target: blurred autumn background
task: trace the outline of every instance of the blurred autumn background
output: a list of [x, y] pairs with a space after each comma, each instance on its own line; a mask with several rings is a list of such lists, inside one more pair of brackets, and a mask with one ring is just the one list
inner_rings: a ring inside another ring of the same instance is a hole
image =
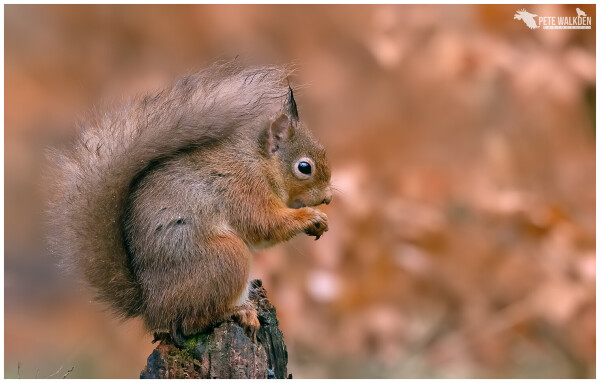
[[261, 63], [295, 63], [299, 113], [326, 146], [333, 166], [333, 182], [340, 191], [327, 208], [331, 229], [318, 243], [305, 236], [256, 254], [253, 275], [262, 279], [277, 310], [290, 355], [288, 370], [297, 378], [595, 378], [595, 262], [595, 146], [596, 112], [595, 5], [527, 5], [527, 11], [545, 16], [575, 16], [577, 6], [593, 18], [593, 30], [531, 30], [512, 16], [519, 7], [510, 5], [466, 6], [207, 6], [35, 6], [5, 5], [5, 377], [61, 377], [74, 367], [68, 377], [137, 377], [154, 345], [137, 320], [120, 323], [90, 299], [90, 293], [59, 272], [45, 247], [42, 214], [46, 192], [42, 179], [45, 147], [64, 144], [75, 135], [77, 123], [104, 101], [119, 100], [155, 89], [218, 58], [239, 56]]

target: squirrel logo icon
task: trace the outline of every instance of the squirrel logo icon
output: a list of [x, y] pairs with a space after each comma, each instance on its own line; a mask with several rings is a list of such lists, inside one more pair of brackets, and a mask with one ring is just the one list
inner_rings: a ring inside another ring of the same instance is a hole
[[576, 10], [578, 17], [585, 17], [588, 15], [585, 12], [578, 8], [576, 8]]
[[531, 29], [535, 29], [540, 28], [537, 24], [534, 18], [538, 16], [537, 14], [533, 14], [528, 12], [524, 9], [520, 10], [518, 10], [514, 16], [514, 19], [521, 20]]

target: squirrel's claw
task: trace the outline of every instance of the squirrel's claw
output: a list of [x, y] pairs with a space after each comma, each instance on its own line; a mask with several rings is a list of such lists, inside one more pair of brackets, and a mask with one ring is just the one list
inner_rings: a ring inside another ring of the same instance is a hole
[[308, 226], [304, 232], [310, 236], [315, 236], [315, 240], [317, 240], [328, 230], [327, 215], [324, 213], [316, 209], [311, 209], [312, 216], [310, 219]]

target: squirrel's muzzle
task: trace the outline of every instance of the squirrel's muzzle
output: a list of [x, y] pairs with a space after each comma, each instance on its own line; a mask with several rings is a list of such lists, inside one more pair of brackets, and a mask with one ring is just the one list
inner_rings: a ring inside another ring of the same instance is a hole
[[327, 189], [329, 189], [325, 197], [322, 202], [322, 203], [327, 205], [331, 203], [333, 196], [330, 188]]

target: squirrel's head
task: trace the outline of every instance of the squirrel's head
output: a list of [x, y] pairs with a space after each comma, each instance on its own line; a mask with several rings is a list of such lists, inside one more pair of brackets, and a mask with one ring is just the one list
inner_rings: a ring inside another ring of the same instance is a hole
[[278, 177], [283, 184], [278, 186], [285, 190], [287, 197], [286, 206], [293, 208], [300, 208], [306, 206], [316, 206], [324, 203], [329, 204], [332, 199], [332, 192], [330, 182], [331, 172], [324, 147], [314, 138], [306, 126], [299, 122], [296, 106], [291, 88], [289, 88], [288, 101], [284, 112], [272, 119], [265, 135], [264, 146], [266, 154], [278, 164], [279, 173]]

